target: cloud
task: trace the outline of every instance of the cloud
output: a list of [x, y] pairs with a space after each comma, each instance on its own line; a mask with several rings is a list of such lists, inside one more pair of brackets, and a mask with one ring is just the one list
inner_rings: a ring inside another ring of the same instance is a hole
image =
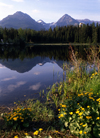
[[36, 9], [32, 10], [33, 15], [35, 13], [39, 13], [40, 11]]
[[14, 6], [12, 5], [11, 5], [0, 2], [0, 6], [5, 7], [12, 8]]
[[14, 79], [16, 79], [16, 77], [14, 76], [10, 78], [5, 78], [0, 81], [8, 81]]
[[20, 2], [24, 2], [24, 0], [13, 0], [11, 1]]
[[39, 72], [34, 72], [34, 75], [39, 75], [41, 73]]
[[0, 68], [4, 68], [6, 67], [1, 64], [0, 65]]
[[25, 81], [21, 81], [19, 82], [18, 82], [14, 85], [9, 85], [8, 88], [9, 91], [12, 91], [17, 88], [27, 83]]
[[38, 90], [40, 88], [41, 84], [39, 83], [36, 84], [31, 86], [30, 85], [29, 89], [34, 90]]
[[0, 88], [0, 94], [2, 91], [1, 86]]

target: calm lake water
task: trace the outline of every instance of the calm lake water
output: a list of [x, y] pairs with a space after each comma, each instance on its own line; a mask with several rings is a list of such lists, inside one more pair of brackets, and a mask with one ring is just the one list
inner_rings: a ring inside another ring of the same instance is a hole
[[[2, 52], [0, 59], [0, 105], [9, 105], [14, 103], [15, 102], [19, 101], [23, 101], [29, 98], [34, 98], [39, 99], [40, 97], [39, 95], [40, 91], [44, 90], [45, 94], [47, 91], [47, 87], [52, 86], [52, 84], [53, 84], [62, 80], [63, 80], [63, 63], [67, 62], [66, 56], [64, 60], [62, 58], [58, 58], [62, 55], [59, 55], [60, 53], [58, 52], [58, 57], [57, 55], [57, 48], [56, 46], [56, 51], [51, 49], [51, 50], [47, 48], [47, 49], [42, 48], [42, 50], [41, 51], [39, 47], [37, 48], [27, 48], [23, 50], [17, 49], [14, 51], [13, 47], [7, 48], [9, 47], [3, 47], [1, 52]], [[65, 51], [61, 53], [63, 53], [64, 56], [66, 54]], [[60, 51], [61, 52], [59, 48], [58, 47], [58, 51]], [[63, 50], [61, 47], [62, 51], [63, 51]], [[27, 50], [28, 52], [28, 53], [26, 52]], [[17, 51], [17, 56], [16, 54]], [[66, 58], [66, 62], [65, 60]]]
[[[40, 91], [44, 90], [45, 94], [47, 91], [47, 87], [51, 86], [55, 83], [63, 80], [63, 73], [66, 73], [63, 69], [63, 63], [68, 63], [68, 59], [70, 56], [70, 50], [68, 46], [40, 46], [32, 47], [14, 46], [0, 46], [0, 105], [9, 105], [14, 103], [15, 102], [19, 101], [23, 101], [29, 98], [41, 99], [39, 95]], [[84, 55], [83, 47], [81, 46], [76, 49], [76, 50], [81, 52], [80, 55]]]

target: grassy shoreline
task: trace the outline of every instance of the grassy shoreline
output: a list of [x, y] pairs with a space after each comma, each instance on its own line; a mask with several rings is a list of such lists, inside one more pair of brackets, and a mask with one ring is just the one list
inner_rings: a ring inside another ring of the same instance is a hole
[[[87, 46], [96, 45], [100, 45], [100, 43], [69, 43], [71, 42], [67, 43], [40, 43], [28, 42], [29, 43], [25, 42], [25, 45], [28, 46], [32, 45], [35, 46], [66, 46], [70, 45], [75, 46], [82, 46], [89, 45]], [[0, 45], [15, 45], [12, 43], [0, 43]]]

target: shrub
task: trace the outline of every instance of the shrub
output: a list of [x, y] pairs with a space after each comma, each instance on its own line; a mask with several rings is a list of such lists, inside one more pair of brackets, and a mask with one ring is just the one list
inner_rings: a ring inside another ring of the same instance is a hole
[[12, 127], [14, 129], [20, 129], [24, 127], [29, 127], [29, 123], [32, 119], [33, 115], [30, 108], [25, 108], [21, 107], [23, 108], [18, 108], [13, 110], [12, 112], [6, 113], [3, 115], [3, 117], [7, 125], [8, 126]]
[[100, 99], [98, 94], [94, 94], [91, 92], [84, 92], [77, 94], [71, 97], [69, 98], [71, 99], [66, 99], [66, 101], [65, 102], [60, 104], [61, 108], [57, 110], [59, 111], [58, 117], [60, 120], [60, 124], [61, 122], [62, 127], [67, 127], [65, 128], [70, 129], [70, 132], [74, 135], [79, 136], [81, 138], [100, 137]]
[[54, 113], [52, 109], [50, 109], [50, 107], [46, 104], [41, 103], [38, 99], [35, 103], [33, 100], [34, 99], [30, 99], [26, 101], [27, 107], [31, 108], [32, 112], [34, 115], [33, 119], [35, 120], [33, 121], [47, 121], [45, 122], [52, 120], [54, 117]]

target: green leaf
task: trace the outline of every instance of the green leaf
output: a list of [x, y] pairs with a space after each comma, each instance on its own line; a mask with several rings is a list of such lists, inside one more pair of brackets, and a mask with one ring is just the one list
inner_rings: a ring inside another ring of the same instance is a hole
[[23, 123], [24, 128], [25, 127], [29, 127], [29, 123]]
[[98, 126], [96, 125], [93, 129], [93, 133], [95, 137], [99, 138], [100, 136], [100, 126]]
[[68, 127], [68, 122], [65, 122], [65, 127]]
[[43, 137], [45, 138], [52, 138], [50, 135], [48, 136]]

